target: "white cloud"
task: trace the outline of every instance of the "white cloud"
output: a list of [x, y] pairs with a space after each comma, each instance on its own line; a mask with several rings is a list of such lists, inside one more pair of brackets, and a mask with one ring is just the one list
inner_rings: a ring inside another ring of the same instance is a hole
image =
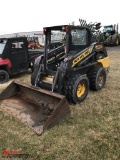
[[92, 22], [99, 21], [104, 25], [118, 23], [120, 22], [119, 5], [120, 4], [119, 0], [115, 0], [112, 2], [109, 0], [102, 0], [98, 1], [94, 0], [74, 0], [70, 1], [66, 0], [43, 0], [45, 1], [39, 0], [0, 0], [0, 30], [0, 34], [17, 32], [30, 31], [37, 31], [42, 30], [43, 27], [47, 26], [51, 26], [63, 24], [67, 24], [70, 22], [75, 21], [75, 24], [79, 24], [78, 18], [82, 18], [87, 20], [87, 22], [94, 21]]

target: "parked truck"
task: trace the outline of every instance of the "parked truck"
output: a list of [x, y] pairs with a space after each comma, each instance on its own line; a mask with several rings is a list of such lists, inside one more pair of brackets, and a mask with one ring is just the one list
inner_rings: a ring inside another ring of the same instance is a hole
[[0, 41], [0, 84], [4, 83], [8, 81], [10, 76], [13, 75], [27, 71], [29, 68], [33, 69], [34, 62], [37, 57], [41, 54], [43, 53], [39, 51], [29, 51], [28, 48], [28, 42], [26, 37], [17, 37], [15, 38], [1, 38]]

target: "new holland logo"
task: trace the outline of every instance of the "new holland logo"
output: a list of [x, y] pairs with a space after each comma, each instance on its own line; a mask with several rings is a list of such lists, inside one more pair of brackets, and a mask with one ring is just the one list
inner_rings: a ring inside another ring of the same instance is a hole
[[89, 54], [90, 54], [90, 48], [84, 52], [78, 56], [78, 57], [73, 60], [72, 67], [73, 67], [84, 58]]

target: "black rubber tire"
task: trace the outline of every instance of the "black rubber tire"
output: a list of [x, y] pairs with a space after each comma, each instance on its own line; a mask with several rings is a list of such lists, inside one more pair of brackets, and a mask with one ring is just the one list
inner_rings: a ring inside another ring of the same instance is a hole
[[4, 70], [0, 70], [0, 84], [2, 84], [8, 81], [9, 79], [9, 74]]
[[37, 61], [39, 62], [34, 63], [33, 70], [31, 77], [31, 84], [34, 85], [35, 85], [35, 82], [37, 75], [38, 74], [40, 65], [38, 64], [41, 64], [43, 60], [44, 56], [42, 57], [40, 57], [42, 58]]
[[[65, 85], [64, 93], [68, 101], [73, 104], [78, 104], [80, 103], [87, 97], [89, 89], [89, 81], [87, 77], [87, 76], [76, 74], [78, 75], [74, 75], [68, 78]], [[80, 97], [77, 96], [77, 91], [79, 83], [80, 84], [84, 84], [85, 88], [84, 94]]]
[[119, 37], [119, 46], [120, 44], [120, 33], [118, 37]]
[[119, 44], [119, 39], [118, 35], [113, 35], [112, 38], [112, 45], [114, 46], [118, 46]]
[[[96, 91], [100, 90], [105, 86], [107, 74], [105, 69], [102, 67], [94, 66], [94, 68], [91, 68], [90, 72], [89, 70], [88, 76], [90, 84], [90, 89], [94, 91]], [[102, 76], [101, 82], [99, 82], [99, 81], [101, 77], [99, 76]]]
[[34, 69], [34, 70], [31, 76], [31, 84], [34, 85], [35, 85], [36, 76], [37, 76], [39, 68], [38, 70], [38, 67], [37, 67], [35, 68]]
[[112, 42], [112, 36], [110, 35], [106, 40], [106, 44], [107, 46], [111, 46]]

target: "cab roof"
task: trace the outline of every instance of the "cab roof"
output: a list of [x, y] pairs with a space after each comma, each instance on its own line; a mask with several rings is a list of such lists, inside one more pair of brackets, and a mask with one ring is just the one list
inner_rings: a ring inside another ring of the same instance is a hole
[[46, 27], [42, 28], [48, 31], [53, 30], [65, 30], [62, 28], [66, 28], [64, 27], [68, 26], [68, 28], [79, 28], [84, 29], [85, 28], [90, 29], [86, 26], [81, 26], [77, 25], [79, 26], [69, 25], [58, 25], [60, 26], [56, 26]]

